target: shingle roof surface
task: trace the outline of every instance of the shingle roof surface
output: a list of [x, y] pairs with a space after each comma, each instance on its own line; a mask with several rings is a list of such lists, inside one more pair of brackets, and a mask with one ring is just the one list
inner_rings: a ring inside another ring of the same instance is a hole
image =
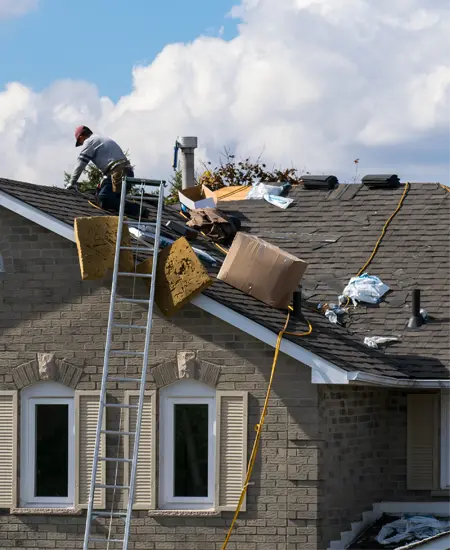
[[[378, 307], [357, 306], [346, 319], [346, 327], [334, 326], [320, 314], [304, 310], [315, 330], [306, 338], [289, 337], [303, 347], [345, 369], [389, 376], [440, 379], [449, 379], [450, 334], [449, 329], [450, 297], [450, 245], [450, 194], [437, 184], [415, 184], [411, 186], [401, 209], [392, 222], [368, 272], [381, 278], [392, 290]], [[302, 283], [309, 305], [314, 306], [320, 301], [336, 302], [339, 293], [369, 257], [385, 222], [396, 207], [405, 188], [376, 190], [360, 185], [341, 185], [334, 191], [306, 190], [301, 187], [294, 188], [289, 195], [295, 202], [285, 211], [262, 201], [240, 201], [219, 204], [221, 210], [239, 217], [242, 221], [242, 230], [259, 236], [308, 262], [308, 267]], [[75, 217], [105, 215], [101, 211], [89, 205], [85, 198], [75, 193], [52, 187], [47, 187], [0, 179], [0, 190], [70, 225]], [[277, 333], [284, 323], [286, 312], [274, 309], [217, 280], [204, 294]], [[415, 332], [406, 331], [406, 327], [410, 314], [411, 291], [415, 287], [421, 288], [423, 305], [432, 320]], [[371, 350], [363, 344], [364, 336], [400, 336], [400, 341], [382, 350]], [[293, 331], [305, 331], [305, 322], [294, 320], [288, 328]], [[165, 208], [165, 219], [181, 219], [176, 211]], [[216, 249], [201, 241], [200, 246], [219, 257]], [[207, 267], [213, 277], [219, 269]]]

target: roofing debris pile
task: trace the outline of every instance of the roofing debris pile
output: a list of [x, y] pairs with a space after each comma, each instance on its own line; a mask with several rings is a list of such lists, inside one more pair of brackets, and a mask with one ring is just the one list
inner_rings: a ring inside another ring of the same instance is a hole
[[[202, 263], [213, 266], [222, 264], [217, 278], [272, 307], [287, 309], [307, 267], [306, 262], [259, 238], [238, 231], [241, 221], [224, 214], [215, 208], [201, 208], [189, 211], [186, 224], [170, 221], [166, 225], [171, 231], [161, 235], [159, 244], [160, 252], [157, 269], [155, 302], [162, 313], [167, 316], [172, 315], [213, 283]], [[75, 233], [82, 280], [102, 279], [113, 267], [119, 218], [114, 215], [75, 219]], [[156, 235], [155, 228], [129, 223], [123, 225], [122, 246], [119, 261], [120, 271], [151, 274]], [[190, 244], [188, 240], [195, 241], [199, 233], [221, 250], [221, 258], [218, 259], [199, 247]], [[225, 250], [221, 245], [230, 245], [231, 249]], [[173, 237], [173, 233], [186, 236]]]

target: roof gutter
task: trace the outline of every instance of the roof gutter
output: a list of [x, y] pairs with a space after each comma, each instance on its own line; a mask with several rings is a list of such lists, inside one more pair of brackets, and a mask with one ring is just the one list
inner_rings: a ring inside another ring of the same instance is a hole
[[372, 385], [392, 387], [414, 388], [431, 389], [450, 388], [450, 379], [423, 379], [401, 378], [397, 378], [386, 376], [367, 373], [360, 371], [353, 371], [351, 372], [347, 372], [347, 379], [349, 383], [356, 382]]

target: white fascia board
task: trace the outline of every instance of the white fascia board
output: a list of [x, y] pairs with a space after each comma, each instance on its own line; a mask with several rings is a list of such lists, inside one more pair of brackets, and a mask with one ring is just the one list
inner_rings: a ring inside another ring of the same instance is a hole
[[0, 205], [21, 216], [57, 234], [75, 243], [74, 231], [72, 227], [43, 212], [0, 190]]
[[386, 501], [374, 504], [374, 510], [381, 513], [397, 515], [406, 514], [428, 515], [432, 515], [444, 517], [450, 517], [450, 508], [448, 502], [441, 501], [429, 502], [431, 501], [417, 502], [395, 502]]
[[[277, 335], [268, 329], [204, 295], [200, 295], [192, 300], [192, 304], [235, 327], [263, 342], [275, 348], [277, 341]], [[306, 365], [312, 369], [312, 383], [338, 384], [348, 384], [347, 372], [333, 364], [323, 359], [311, 352], [288, 340], [283, 339], [280, 347], [280, 351]]]
[[346, 372], [349, 383], [356, 382], [367, 384], [380, 386], [412, 388], [433, 389], [450, 388], [450, 379], [405, 379], [367, 373], [359, 371]]

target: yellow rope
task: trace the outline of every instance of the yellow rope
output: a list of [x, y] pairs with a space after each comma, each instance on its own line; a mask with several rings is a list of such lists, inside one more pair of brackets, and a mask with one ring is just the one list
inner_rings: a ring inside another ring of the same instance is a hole
[[408, 181], [405, 185], [405, 188], [401, 198], [395, 210], [388, 219], [384, 225], [382, 229], [381, 235], [376, 243], [371, 255], [367, 261], [357, 274], [356, 277], [362, 274], [370, 264], [374, 258], [383, 239], [386, 232], [387, 228], [397, 213], [398, 213], [402, 206], [410, 187], [410, 183]]
[[260, 441], [262, 430], [267, 412], [269, 400], [270, 396], [282, 340], [284, 335], [300, 336], [309, 336], [312, 332], [312, 326], [308, 320], [308, 331], [301, 333], [291, 333], [286, 330], [289, 323], [292, 307], [289, 307], [289, 310], [284, 327], [279, 333], [277, 339], [272, 366], [270, 378], [263, 408], [259, 423], [255, 427], [256, 431], [256, 435], [249, 462], [245, 481], [234, 516], [221, 550], [225, 550], [229, 541], [235, 524], [238, 518], [249, 484], [256, 459]]
[[450, 193], [450, 188], [442, 184], [439, 184], [440, 186], [441, 187], [446, 191]]
[[[359, 276], [363, 273], [373, 260], [384, 237], [386, 232], [387, 228], [397, 213], [398, 213], [402, 206], [410, 187], [410, 182], [406, 182], [404, 190], [400, 200], [395, 210], [388, 219], [385, 223], [383, 227], [379, 238], [376, 243], [374, 248], [369, 258], [364, 265], [358, 272], [355, 276]], [[345, 306], [348, 306], [350, 302], [350, 298], [348, 296], [346, 301]]]

